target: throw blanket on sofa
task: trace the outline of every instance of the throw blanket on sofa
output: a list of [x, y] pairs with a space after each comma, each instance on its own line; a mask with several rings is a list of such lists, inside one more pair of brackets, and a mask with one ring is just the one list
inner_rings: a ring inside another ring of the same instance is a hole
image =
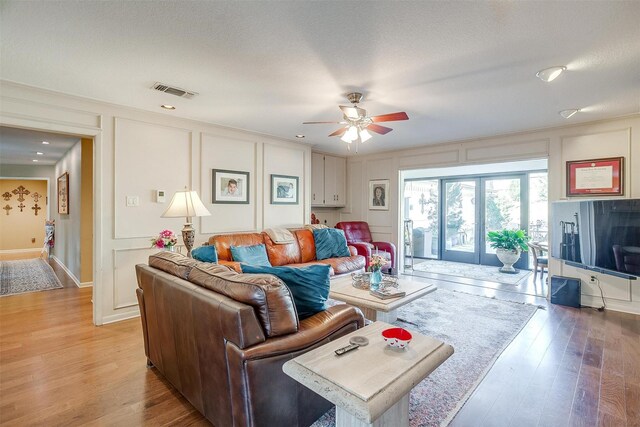
[[287, 244], [292, 243], [296, 240], [293, 235], [289, 230], [282, 228], [268, 228], [263, 231], [271, 238], [274, 243], [279, 244]]

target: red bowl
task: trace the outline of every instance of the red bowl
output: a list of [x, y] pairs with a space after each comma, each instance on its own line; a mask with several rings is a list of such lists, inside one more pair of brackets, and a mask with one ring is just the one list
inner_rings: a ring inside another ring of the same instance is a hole
[[406, 347], [411, 342], [412, 336], [410, 332], [405, 329], [401, 328], [390, 328], [382, 331], [382, 335], [387, 345], [393, 347], [402, 349]]

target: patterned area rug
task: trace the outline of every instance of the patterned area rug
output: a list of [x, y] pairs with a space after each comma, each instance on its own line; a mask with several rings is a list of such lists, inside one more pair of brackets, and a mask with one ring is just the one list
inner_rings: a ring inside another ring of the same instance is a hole
[[59, 288], [63, 287], [49, 264], [40, 257], [35, 259], [0, 261], [0, 296], [5, 296], [22, 293], [39, 291]]
[[499, 272], [499, 267], [479, 265], [437, 260], [426, 260], [414, 266], [414, 270], [417, 271], [462, 277], [473, 279], [516, 285], [525, 280], [531, 273], [531, 271], [525, 270], [521, 270], [516, 274], [508, 274]]
[[[429, 376], [415, 387], [410, 393], [410, 423], [411, 427], [436, 426], [446, 426], [453, 418], [492, 366], [501, 353], [511, 342], [537, 310], [537, 306], [510, 302], [444, 290], [437, 291], [415, 301], [400, 309], [398, 313], [399, 319], [395, 324], [441, 340], [453, 346], [456, 352]], [[335, 408], [314, 423], [312, 427], [329, 427], [335, 425]]]

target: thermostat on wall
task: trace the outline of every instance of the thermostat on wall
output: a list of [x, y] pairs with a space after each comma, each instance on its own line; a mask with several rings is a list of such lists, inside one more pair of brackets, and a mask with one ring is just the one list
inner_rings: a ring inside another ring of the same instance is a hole
[[164, 203], [165, 201], [165, 191], [163, 190], [156, 190], [156, 202], [159, 203]]

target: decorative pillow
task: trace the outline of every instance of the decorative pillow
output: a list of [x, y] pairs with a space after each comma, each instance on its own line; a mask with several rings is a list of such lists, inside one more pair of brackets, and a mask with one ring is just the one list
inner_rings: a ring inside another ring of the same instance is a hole
[[316, 251], [316, 259], [319, 260], [338, 257], [347, 257], [351, 256], [343, 230], [331, 228], [327, 228], [325, 229], [317, 229], [313, 230], [314, 239]]
[[259, 245], [245, 246], [231, 246], [230, 249], [233, 260], [239, 262], [255, 266], [264, 266], [271, 267], [271, 264], [268, 258], [265, 245], [263, 244], [257, 244]]
[[193, 258], [199, 261], [213, 263], [218, 263], [218, 257], [216, 247], [213, 245], [206, 245], [208, 246], [203, 246], [196, 248], [191, 251], [192, 258]]
[[298, 314], [299, 319], [303, 319], [311, 316], [326, 309], [326, 301], [328, 297], [330, 288], [329, 265], [311, 265], [304, 267], [298, 268], [282, 266], [280, 267], [269, 267], [249, 265], [242, 264], [242, 269], [243, 273], [263, 274], [271, 274], [280, 278], [287, 286], [291, 292]]

